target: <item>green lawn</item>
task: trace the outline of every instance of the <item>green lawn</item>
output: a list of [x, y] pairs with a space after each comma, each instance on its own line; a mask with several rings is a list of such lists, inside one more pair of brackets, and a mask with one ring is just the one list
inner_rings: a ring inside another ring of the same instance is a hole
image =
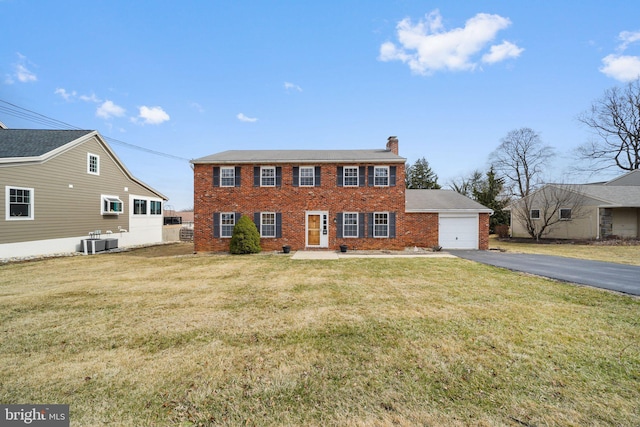
[[292, 426], [537, 425], [640, 425], [640, 299], [533, 277], [453, 258], [355, 259], [332, 261], [295, 261], [284, 255], [231, 256], [171, 255], [142, 250], [127, 253], [53, 259], [0, 266], [0, 401], [4, 403], [69, 403], [72, 426], [171, 426], [209, 425]]

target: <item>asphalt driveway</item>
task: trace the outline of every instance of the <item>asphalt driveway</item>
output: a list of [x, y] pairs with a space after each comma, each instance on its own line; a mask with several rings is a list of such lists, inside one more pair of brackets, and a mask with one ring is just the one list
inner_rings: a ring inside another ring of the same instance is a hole
[[596, 287], [633, 295], [640, 296], [640, 266], [635, 266], [546, 255], [509, 253], [493, 251], [472, 251], [454, 250], [449, 253], [461, 258], [508, 269], [537, 275], [563, 281]]

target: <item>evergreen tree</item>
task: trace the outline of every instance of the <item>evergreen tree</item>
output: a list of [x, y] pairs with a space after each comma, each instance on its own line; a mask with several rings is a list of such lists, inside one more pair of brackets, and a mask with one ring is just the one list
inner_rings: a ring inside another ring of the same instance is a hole
[[495, 225], [509, 224], [509, 214], [503, 210], [509, 202], [503, 195], [505, 180], [503, 177], [497, 177], [493, 165], [486, 174], [486, 178], [480, 182], [473, 190], [473, 199], [479, 203], [493, 210], [494, 214], [490, 218], [490, 232], [494, 232]]
[[230, 254], [245, 254], [258, 253], [261, 251], [260, 242], [260, 235], [256, 226], [249, 216], [243, 215], [237, 222], [234, 228], [230, 244]]
[[437, 175], [434, 173], [426, 159], [423, 157], [415, 162], [413, 165], [407, 165], [406, 170], [405, 184], [407, 189], [440, 189], [441, 187], [437, 182]]

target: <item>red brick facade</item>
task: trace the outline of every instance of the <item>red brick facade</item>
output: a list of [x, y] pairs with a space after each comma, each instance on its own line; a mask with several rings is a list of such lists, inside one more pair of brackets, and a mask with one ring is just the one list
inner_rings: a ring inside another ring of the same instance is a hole
[[[309, 161], [295, 162], [275, 161], [255, 162], [229, 160], [224, 153], [194, 161], [194, 245], [197, 252], [229, 251], [231, 225], [222, 230], [221, 217], [238, 219], [238, 215], [249, 216], [260, 229], [262, 215], [272, 216], [277, 224], [268, 224], [270, 237], [261, 237], [262, 250], [280, 250], [287, 244], [294, 250], [319, 248], [337, 250], [342, 244], [351, 249], [403, 249], [409, 247], [434, 248], [439, 244], [439, 214], [435, 212], [405, 212], [405, 159], [398, 156], [398, 143], [396, 138], [390, 137], [382, 161], [354, 163], [330, 160], [313, 163]], [[479, 249], [488, 249], [489, 214], [479, 213]], [[374, 166], [389, 169], [388, 186], [373, 186]], [[311, 217], [322, 218], [321, 244], [311, 243]], [[275, 169], [274, 186], [261, 186], [261, 166], [269, 166]], [[343, 186], [345, 167], [358, 168], [358, 186]], [[357, 225], [351, 225], [348, 232], [358, 237], [339, 237], [345, 235], [347, 226], [342, 220], [347, 212], [352, 219], [357, 218]], [[301, 175], [302, 167], [307, 173], [313, 171], [312, 186], [302, 186]], [[234, 176], [224, 181], [228, 186], [222, 186], [222, 169]], [[384, 225], [374, 227], [374, 222], [381, 220]], [[374, 230], [385, 237], [374, 237]], [[226, 233], [228, 237], [219, 237]]]

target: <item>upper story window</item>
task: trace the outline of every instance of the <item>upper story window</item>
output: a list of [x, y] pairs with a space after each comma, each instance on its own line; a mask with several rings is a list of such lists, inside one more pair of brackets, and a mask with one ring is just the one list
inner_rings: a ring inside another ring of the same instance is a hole
[[162, 202], [160, 201], [150, 201], [150, 214], [153, 215], [162, 215]]
[[531, 209], [530, 212], [530, 219], [540, 219], [540, 210], [538, 209]]
[[235, 167], [220, 167], [220, 185], [223, 187], [235, 187]]
[[300, 167], [299, 171], [300, 177], [300, 186], [314, 186], [315, 184], [315, 167]]
[[343, 167], [343, 186], [359, 186], [359, 182], [358, 178], [359, 174], [359, 167]]
[[389, 166], [375, 166], [374, 169], [374, 186], [389, 186]]
[[102, 195], [102, 201], [101, 214], [106, 215], [117, 215], [123, 213], [123, 202], [116, 196]]
[[260, 167], [260, 186], [267, 187], [274, 187], [276, 184], [276, 167]]
[[6, 220], [34, 220], [34, 215], [33, 209], [34, 203], [34, 188], [27, 188], [13, 187], [5, 186], [6, 195], [5, 199], [6, 209]]
[[88, 153], [87, 156], [87, 173], [97, 175], [99, 175], [100, 169], [100, 161], [99, 163], [100, 158], [99, 156], [94, 154]]
[[136, 215], [146, 215], [147, 213], [147, 200], [139, 199], [134, 199], [133, 214]]
[[559, 212], [560, 218], [562, 220], [571, 220], [572, 218], [572, 209], [570, 208], [561, 208]]

